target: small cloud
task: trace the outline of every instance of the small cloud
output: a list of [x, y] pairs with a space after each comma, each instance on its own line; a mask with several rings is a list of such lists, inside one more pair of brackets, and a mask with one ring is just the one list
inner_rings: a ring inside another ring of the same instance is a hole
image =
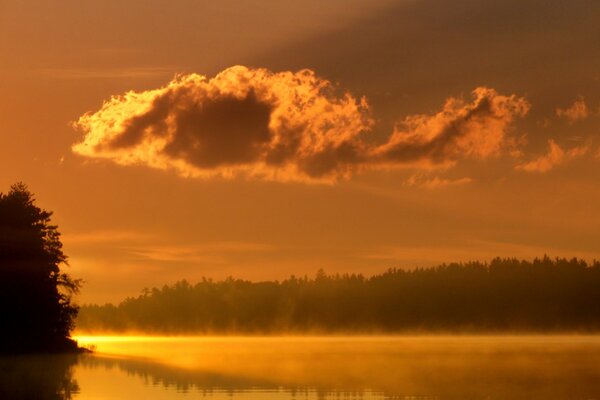
[[589, 149], [588, 145], [575, 147], [567, 151], [560, 147], [553, 139], [548, 140], [549, 148], [547, 153], [529, 162], [523, 163], [516, 166], [515, 169], [530, 172], [535, 172], [542, 173], [547, 172], [562, 164], [575, 158], [581, 157], [587, 153]]
[[566, 153], [567, 157], [567, 159], [571, 159], [581, 157], [585, 155], [589, 150], [590, 146], [588, 145], [582, 145], [584, 146], [579, 146], [571, 149]]
[[561, 118], [565, 118], [570, 124], [572, 124], [578, 121], [583, 120], [589, 117], [590, 113], [589, 109], [583, 97], [581, 96], [569, 107], [565, 109], [556, 108], [556, 115]]
[[431, 115], [415, 115], [407, 117], [397, 126], [388, 141], [374, 150], [374, 157], [391, 164], [406, 163], [418, 163], [430, 166], [451, 165], [461, 158], [471, 158], [484, 159], [496, 156], [506, 151], [513, 152], [519, 141], [508, 135], [514, 120], [524, 116], [530, 109], [529, 102], [514, 95], [508, 96], [499, 95], [494, 89], [479, 87], [473, 91], [473, 100], [470, 104], [459, 98], [448, 98], [441, 112]]

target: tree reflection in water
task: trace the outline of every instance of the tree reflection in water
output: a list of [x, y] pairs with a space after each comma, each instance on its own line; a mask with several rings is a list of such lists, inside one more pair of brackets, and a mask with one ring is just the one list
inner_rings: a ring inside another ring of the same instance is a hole
[[[225, 399], [234, 395], [240, 398], [315, 399], [353, 398], [380, 399], [434, 398], [448, 400], [483, 399], [545, 400], [600, 399], [600, 337], [526, 337], [504, 338], [482, 337], [416, 337], [412, 338], [383, 338], [247, 339], [241, 338], [219, 339], [177, 339], [142, 343], [147, 356], [129, 354], [135, 347], [132, 342], [122, 343], [121, 356], [108, 356], [101, 353], [64, 356], [39, 356], [0, 358], [0, 400], [62, 400], [95, 398], [126, 399], [138, 398], [149, 399], [204, 398]], [[180, 358], [184, 351], [188, 358]]]
[[78, 355], [71, 354], [69, 355], [40, 355], [20, 356], [0, 357], [0, 399], [21, 400], [71, 400], [74, 394], [79, 393], [79, 387], [73, 376], [73, 368], [77, 363]]
[[[80, 367], [89, 370], [110, 370], [113, 377], [124, 373], [129, 379], [140, 379], [148, 386], [160, 391], [169, 390], [174, 397], [186, 393], [197, 393], [210, 398], [224, 398], [223, 394], [235, 395], [249, 392], [262, 393], [279, 393], [279, 398], [293, 398], [300, 395], [321, 399], [342, 397], [353, 398], [407, 398], [420, 397], [444, 399], [486, 399], [509, 398], [515, 400], [536, 399], [555, 400], [600, 398], [600, 342], [595, 338], [483, 338], [433, 338], [377, 339], [317, 340], [310, 342], [267, 339], [254, 341], [239, 339], [247, 345], [254, 344], [252, 350], [242, 351], [226, 341], [227, 345], [211, 342], [216, 354], [205, 348], [202, 356], [198, 355], [196, 364], [173, 364], [178, 352], [172, 349], [162, 357], [151, 359], [139, 357], [105, 357], [100, 354], [81, 357]], [[186, 343], [175, 342], [169, 343], [155, 343], [155, 355], [165, 346], [176, 348]], [[192, 354], [199, 344], [190, 339], [188, 353]], [[282, 351], [270, 352], [264, 347], [278, 347]], [[106, 379], [109, 375], [91, 374]], [[107, 381], [100, 386], [107, 387], [111, 383]]]

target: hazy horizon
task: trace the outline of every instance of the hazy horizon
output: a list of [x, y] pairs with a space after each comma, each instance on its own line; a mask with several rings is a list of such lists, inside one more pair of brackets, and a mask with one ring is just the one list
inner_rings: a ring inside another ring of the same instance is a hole
[[113, 3], [69, 0], [58, 9], [52, 1], [0, 3], [0, 88], [0, 189], [19, 181], [27, 183], [43, 208], [53, 211], [71, 265], [69, 273], [86, 281], [79, 302], [116, 301], [139, 290], [185, 279], [237, 277], [254, 280], [282, 279], [292, 274], [309, 275], [322, 268], [331, 273], [379, 273], [391, 267], [408, 268], [455, 261], [488, 260], [495, 256], [600, 258], [599, 168], [600, 90], [599, 3], [589, 0], [568, 3], [556, 0], [460, 1], [424, 0], [388, 1], [224, 1], [219, 3], [187, 0]]

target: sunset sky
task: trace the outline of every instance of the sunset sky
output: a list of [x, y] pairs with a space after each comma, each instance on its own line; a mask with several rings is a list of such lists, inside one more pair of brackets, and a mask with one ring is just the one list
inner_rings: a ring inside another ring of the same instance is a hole
[[407, 268], [451, 261], [488, 260], [494, 257], [577, 256], [590, 260], [600, 257], [600, 4], [595, 0], [347, 0], [99, 1], [0, 1], [0, 191], [21, 180], [36, 194], [39, 205], [54, 212], [70, 262], [69, 273], [86, 281], [79, 302], [114, 302], [147, 288], [186, 279], [237, 277], [259, 280], [326, 272], [375, 274], [391, 267]]

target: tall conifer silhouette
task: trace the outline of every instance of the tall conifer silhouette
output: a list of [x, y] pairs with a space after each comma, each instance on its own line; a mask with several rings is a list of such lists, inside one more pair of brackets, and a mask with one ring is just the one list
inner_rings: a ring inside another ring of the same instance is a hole
[[0, 332], [0, 353], [43, 352], [65, 351], [76, 349], [76, 344], [69, 338], [78, 309], [71, 301], [72, 295], [78, 292], [81, 283], [62, 271], [61, 267], [67, 264], [67, 257], [62, 250], [62, 245], [57, 227], [51, 223], [51, 213], [36, 206], [34, 196], [23, 183], [16, 183], [7, 194], [0, 193], [0, 317], [2, 321]]

